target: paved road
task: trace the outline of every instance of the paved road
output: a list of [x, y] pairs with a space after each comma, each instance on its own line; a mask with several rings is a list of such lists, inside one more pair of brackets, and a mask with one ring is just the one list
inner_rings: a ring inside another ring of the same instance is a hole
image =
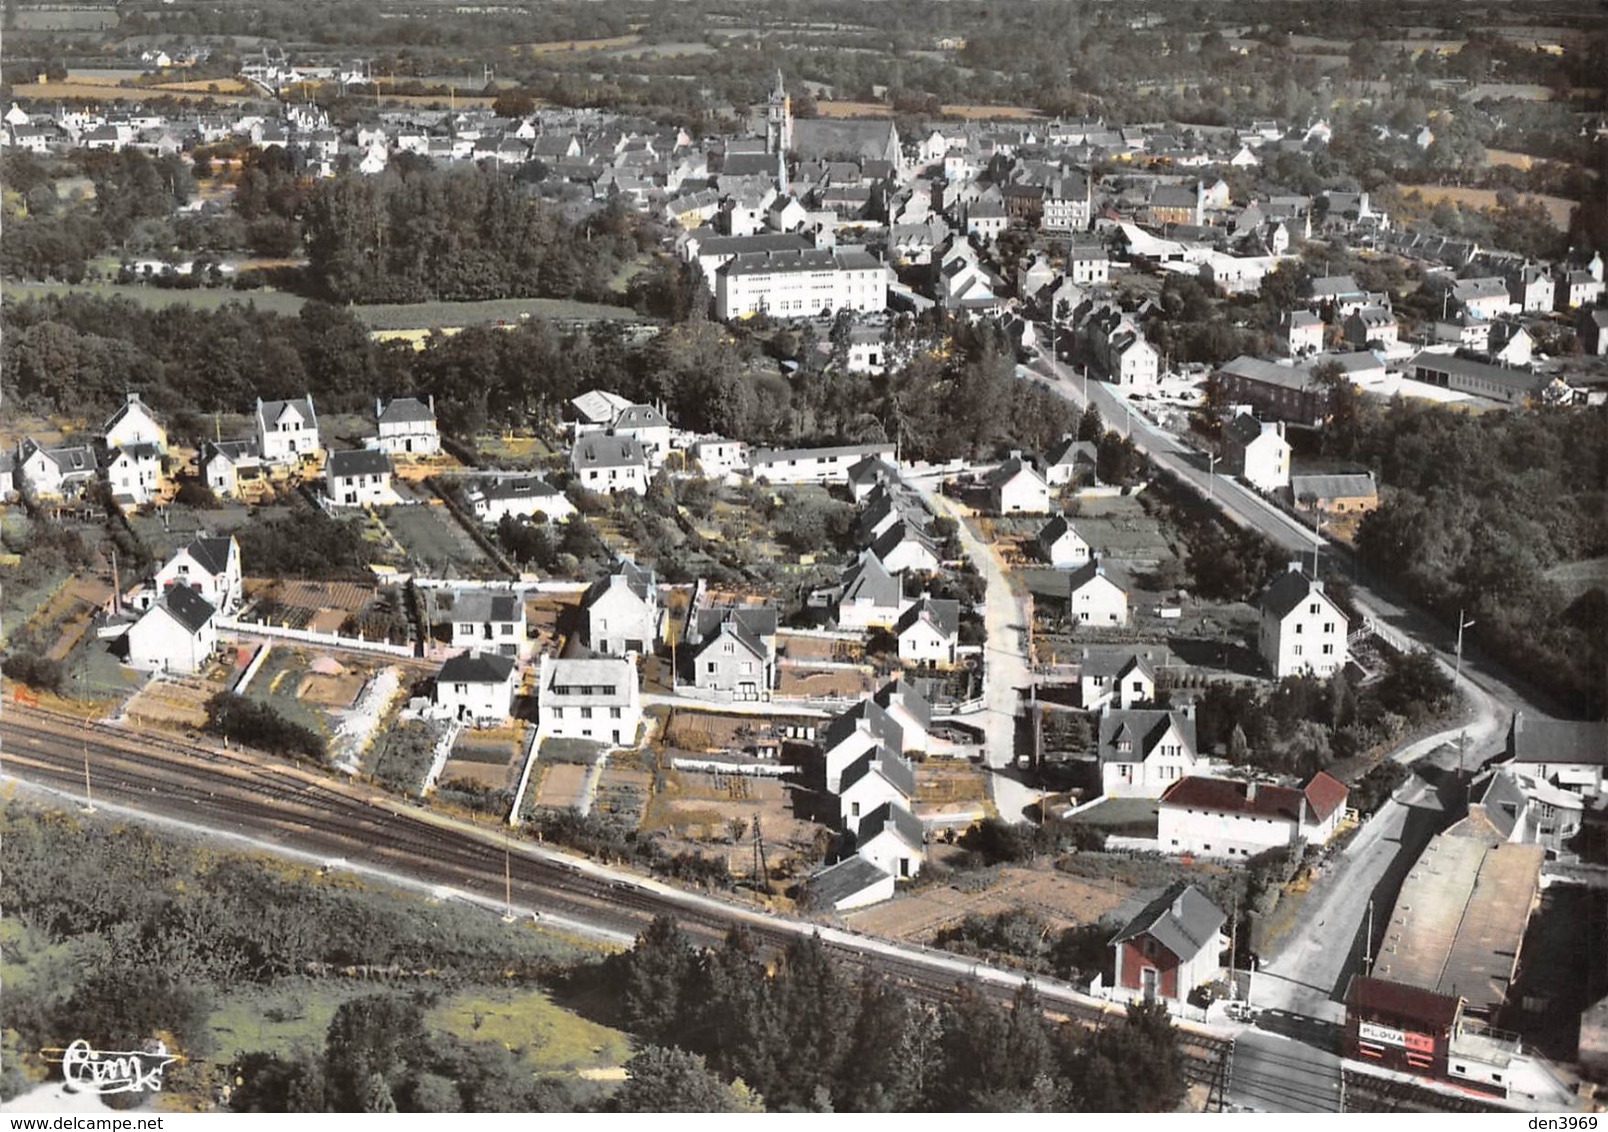
[[[1232, 520], [1256, 530], [1292, 554], [1310, 558], [1315, 550], [1350, 572], [1355, 605], [1393, 644], [1426, 646], [1434, 653], [1449, 676], [1455, 671], [1455, 628], [1412, 606], [1355, 560], [1349, 547], [1318, 538], [1310, 528], [1229, 475], [1212, 474], [1204, 455], [1186, 447], [1175, 435], [1157, 427], [1103, 382], [1085, 380], [1040, 348], [1032, 367], [1044, 385], [1080, 407], [1093, 402], [1108, 425], [1124, 433], [1159, 466], [1176, 474], [1214, 502]], [[1536, 690], [1514, 687], [1515, 675], [1489, 663], [1476, 652], [1478, 625], [1467, 634], [1460, 687], [1466, 697], [1482, 692], [1494, 698], [1506, 711], [1521, 710], [1532, 716], [1552, 715]]]
[[1025, 811], [1041, 798], [1041, 792], [1025, 785], [1014, 768], [1023, 695], [1033, 681], [1027, 655], [1027, 613], [1023, 601], [1011, 586], [1004, 564], [997, 551], [977, 538], [965, 521], [968, 510], [954, 500], [933, 490], [929, 485], [910, 480], [934, 513], [956, 521], [961, 545], [986, 581], [985, 609], [986, 651], [986, 707], [982, 719], [967, 719], [983, 726], [986, 764], [990, 769], [991, 794], [1000, 817], [1013, 822], [1028, 821]]

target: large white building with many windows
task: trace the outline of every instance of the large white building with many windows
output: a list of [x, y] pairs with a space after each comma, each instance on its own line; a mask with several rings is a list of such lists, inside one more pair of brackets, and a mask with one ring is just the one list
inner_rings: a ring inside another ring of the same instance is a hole
[[860, 249], [810, 249], [806, 250], [759, 252], [737, 255], [719, 269], [715, 276], [716, 316], [723, 320], [739, 319], [762, 313], [776, 318], [812, 318], [835, 311], [881, 312], [887, 309], [888, 270], [885, 264]]

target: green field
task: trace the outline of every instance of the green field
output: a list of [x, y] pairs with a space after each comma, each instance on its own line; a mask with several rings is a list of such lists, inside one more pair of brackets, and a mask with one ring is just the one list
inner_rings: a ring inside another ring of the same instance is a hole
[[[532, 298], [492, 300], [476, 302], [432, 302], [413, 304], [385, 304], [350, 307], [354, 315], [375, 331], [420, 330], [518, 322], [527, 319], [647, 321], [627, 307], [564, 300]], [[238, 291], [226, 288], [170, 289], [134, 284], [97, 283], [76, 285], [17, 282], [6, 284], [6, 296], [21, 299], [74, 293], [106, 298], [125, 298], [154, 310], [182, 304], [210, 311], [229, 303], [252, 305], [266, 311], [287, 315], [297, 314], [305, 301], [301, 296], [274, 290]]]
[[537, 1072], [552, 1073], [588, 1069], [605, 1069], [623, 1065], [633, 1053], [626, 1033], [595, 1023], [554, 1004], [542, 990], [483, 989], [458, 994], [427, 1014], [428, 1025], [466, 1040], [497, 1042], [525, 1057]]
[[526, 318], [572, 320], [616, 320], [636, 322], [646, 321], [631, 308], [558, 299], [502, 299], [476, 302], [432, 302], [413, 304], [388, 304], [352, 307], [354, 314], [372, 329], [393, 331], [520, 322]]

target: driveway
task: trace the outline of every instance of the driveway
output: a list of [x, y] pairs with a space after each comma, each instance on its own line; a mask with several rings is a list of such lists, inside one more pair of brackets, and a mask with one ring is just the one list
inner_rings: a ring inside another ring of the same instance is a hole
[[986, 582], [985, 611], [985, 708], [981, 717], [970, 717], [966, 720], [984, 731], [984, 757], [996, 809], [1003, 819], [1014, 822], [1028, 821], [1025, 811], [1039, 800], [1043, 792], [1024, 784], [1015, 766], [1023, 692], [1033, 683], [1027, 656], [1027, 615], [1020, 597], [1013, 589], [999, 553], [976, 537], [965, 521], [969, 509], [933, 490], [931, 484], [909, 479], [934, 514], [955, 520], [961, 545]]

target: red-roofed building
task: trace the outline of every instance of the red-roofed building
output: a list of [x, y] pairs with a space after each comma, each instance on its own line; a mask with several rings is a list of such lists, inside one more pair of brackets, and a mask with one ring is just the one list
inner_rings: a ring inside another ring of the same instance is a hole
[[1322, 844], [1330, 840], [1343, 814], [1347, 787], [1321, 771], [1302, 791], [1288, 787], [1201, 776], [1185, 777], [1162, 793], [1158, 807], [1158, 838], [1162, 851], [1210, 857], [1249, 858], [1269, 850], [1307, 843]]

